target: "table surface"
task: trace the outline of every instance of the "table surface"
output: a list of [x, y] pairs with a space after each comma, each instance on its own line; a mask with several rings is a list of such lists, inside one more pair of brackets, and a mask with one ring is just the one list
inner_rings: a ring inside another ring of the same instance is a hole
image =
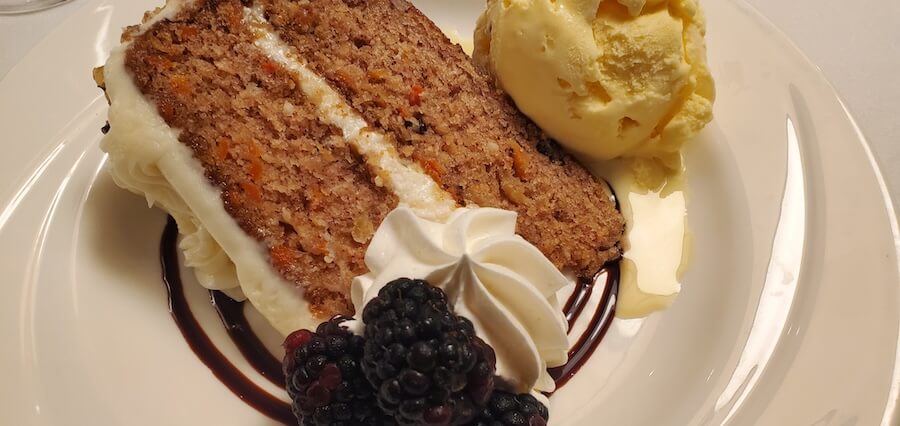
[[[783, 30], [820, 69], [832, 83], [847, 105], [869, 142], [895, 199], [895, 205], [900, 206], [900, 132], [900, 45], [900, 2], [893, 0], [864, 0], [853, 2], [842, 0], [747, 0]], [[77, 0], [49, 10], [24, 15], [0, 16], [0, 79], [56, 26], [86, 2]], [[703, 0], [708, 1], [732, 1], [728, 0]]]

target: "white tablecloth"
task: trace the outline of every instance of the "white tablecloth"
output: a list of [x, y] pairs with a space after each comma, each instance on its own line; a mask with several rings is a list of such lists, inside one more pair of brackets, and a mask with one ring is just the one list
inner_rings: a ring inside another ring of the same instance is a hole
[[[748, 0], [785, 32], [822, 70], [842, 96], [870, 143], [896, 201], [900, 196], [900, 98], [900, 0], [862, 0], [851, 2], [844, 0]], [[82, 0], [78, 0], [47, 11], [17, 16], [0, 16], [0, 79], [36, 44], [72, 12], [86, 3]], [[734, 1], [730, 0], [702, 0], [707, 1]]]

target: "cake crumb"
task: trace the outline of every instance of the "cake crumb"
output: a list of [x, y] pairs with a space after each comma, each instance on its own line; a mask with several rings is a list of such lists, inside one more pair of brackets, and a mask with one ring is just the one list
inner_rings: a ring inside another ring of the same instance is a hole
[[374, 234], [375, 232], [375, 226], [367, 216], [358, 216], [354, 221], [354, 225], [351, 233], [354, 239], [357, 243], [364, 244], [368, 243]]

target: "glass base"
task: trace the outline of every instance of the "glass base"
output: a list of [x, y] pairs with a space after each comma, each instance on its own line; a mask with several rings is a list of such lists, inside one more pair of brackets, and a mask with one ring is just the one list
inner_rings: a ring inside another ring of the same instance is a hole
[[39, 11], [60, 5], [68, 2], [72, 0], [0, 0], [0, 15], [18, 14]]

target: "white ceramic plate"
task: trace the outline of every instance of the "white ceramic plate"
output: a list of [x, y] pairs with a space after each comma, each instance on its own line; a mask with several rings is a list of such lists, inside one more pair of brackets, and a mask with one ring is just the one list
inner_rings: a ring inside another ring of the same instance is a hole
[[[587, 368], [554, 397], [552, 412], [555, 425], [855, 425], [900, 424], [897, 409], [900, 302], [897, 224], [883, 182], [862, 136], [826, 81], [779, 32], [741, 1], [705, 1], [709, 24], [709, 59], [719, 87], [715, 121], [687, 151], [695, 254], [680, 297], [671, 309], [642, 321], [617, 321]], [[104, 158], [97, 146], [106, 112], [106, 102], [91, 81], [90, 68], [102, 64], [124, 25], [138, 22], [143, 12], [157, 5], [157, 0], [98, 0], [87, 4], [0, 81], [0, 124], [3, 151], [0, 160], [0, 262], [6, 295], [0, 302], [0, 411], [3, 425], [263, 425], [272, 423], [232, 395], [191, 352], [167, 312], [157, 253], [164, 214], [147, 208], [143, 200], [115, 187], [103, 169]], [[417, 1], [441, 25], [469, 34], [483, 0]], [[236, 357], [208, 304], [197, 303], [195, 310], [228, 355]], [[201, 302], [205, 293], [192, 286], [191, 298]]]

